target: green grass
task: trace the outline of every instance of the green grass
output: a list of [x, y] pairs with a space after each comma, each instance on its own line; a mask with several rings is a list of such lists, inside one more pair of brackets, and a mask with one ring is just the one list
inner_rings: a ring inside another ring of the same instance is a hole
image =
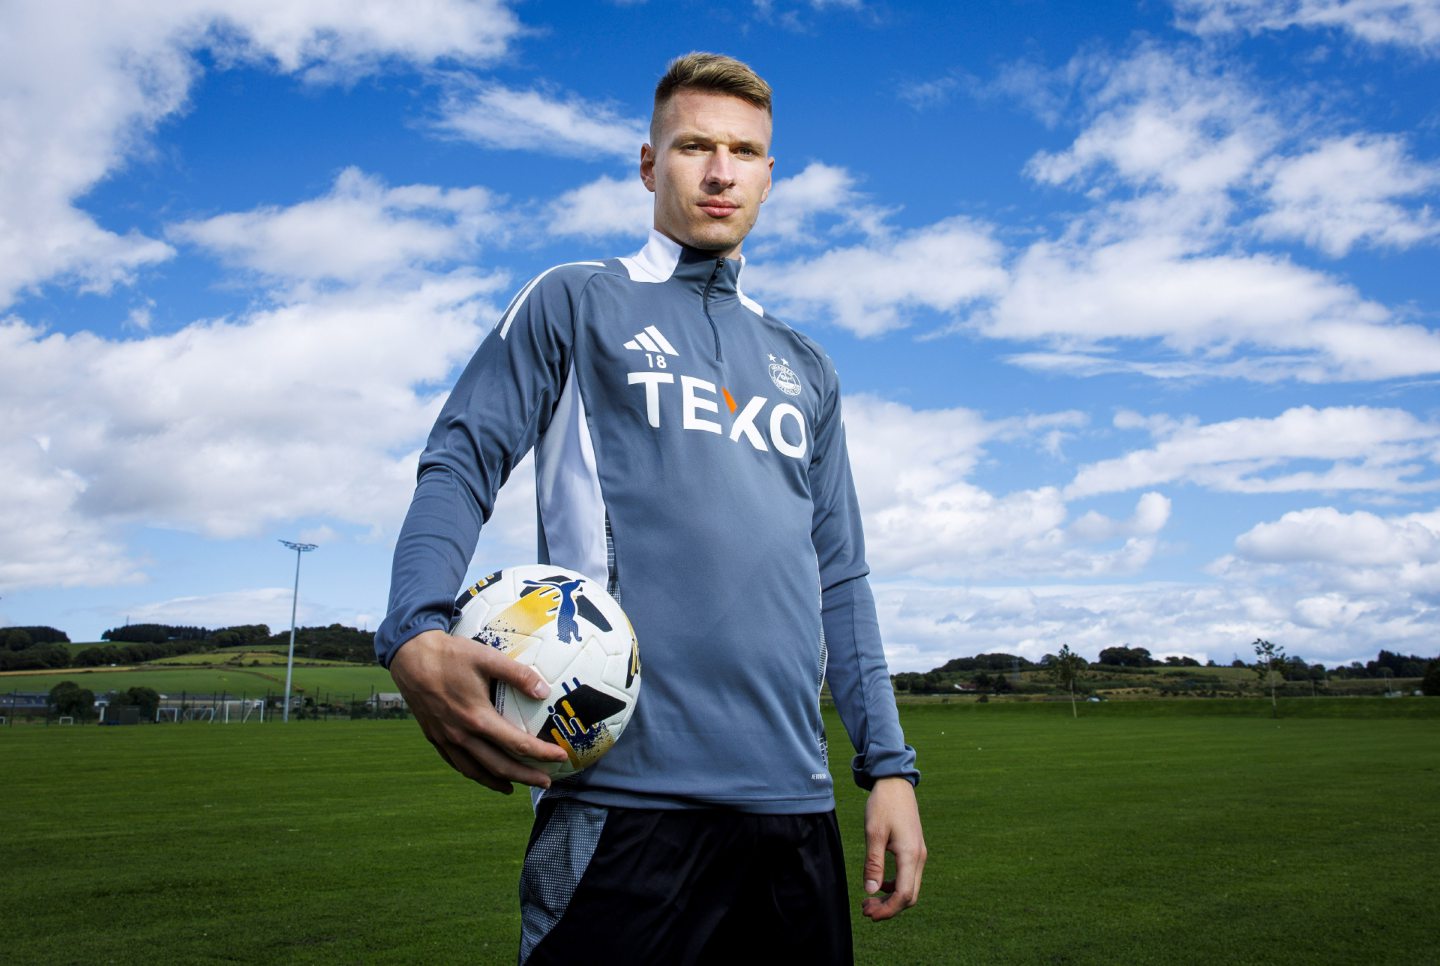
[[[855, 922], [859, 963], [958, 963], [1419, 963], [1428, 961], [1440, 903], [1440, 844], [1435, 828], [1440, 789], [1440, 700], [1285, 701], [1278, 721], [1263, 703], [1182, 701], [1089, 705], [1073, 720], [1068, 704], [906, 705], [901, 712], [925, 774], [920, 793], [930, 853], [921, 904], [892, 923]], [[0, 728], [0, 810], [8, 819], [0, 850], [0, 948], [6, 961], [38, 963], [263, 962], [512, 963], [518, 935], [515, 885], [529, 821], [528, 802], [487, 793], [447, 771], [411, 721], [238, 726], [192, 724], [122, 728]], [[839, 802], [857, 909], [863, 797], [844, 779]]]

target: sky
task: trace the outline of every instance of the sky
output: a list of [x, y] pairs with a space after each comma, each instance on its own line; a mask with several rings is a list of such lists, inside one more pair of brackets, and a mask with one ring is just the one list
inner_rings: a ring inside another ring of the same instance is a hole
[[[296, 556], [280, 539], [317, 543], [301, 562], [298, 622], [375, 628], [384, 615], [392, 550], [426, 434], [457, 374], [517, 289], [551, 264], [634, 253], [650, 226], [650, 199], [636, 173], [655, 82], [672, 56], [701, 48], [744, 58], [775, 87], [775, 187], [745, 248], [745, 293], [826, 347], [838, 369], [874, 587], [891, 671], [925, 671], [953, 657], [1000, 650], [1037, 660], [1067, 644], [1088, 658], [1117, 643], [1227, 664], [1262, 637], [1315, 664], [1368, 660], [1381, 648], [1430, 656], [1440, 649], [1440, 0], [1150, 0], [1090, 3], [860, 0], [557, 3], [449, 0], [410, 4], [329, 0], [10, 0], [0, 17], [0, 624], [55, 625], [80, 642], [128, 622], [289, 627]], [[533, 483], [528, 461], [511, 477], [477, 551], [474, 573], [534, 561]]]

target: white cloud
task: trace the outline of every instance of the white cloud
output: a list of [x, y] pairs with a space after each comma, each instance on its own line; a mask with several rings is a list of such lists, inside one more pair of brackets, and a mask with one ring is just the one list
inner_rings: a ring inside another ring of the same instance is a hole
[[645, 187], [637, 174], [622, 178], [605, 176], [566, 192], [546, 206], [544, 216], [548, 235], [597, 239], [619, 237], [631, 237], [642, 243], [653, 221], [653, 196]]
[[920, 111], [939, 106], [948, 102], [962, 86], [962, 77], [953, 74], [930, 79], [904, 83], [897, 92], [900, 99], [916, 110]]
[[[746, 239], [746, 254], [811, 245], [827, 237], [832, 222], [834, 231], [860, 231], [868, 235], [881, 233], [886, 211], [866, 201], [857, 189], [855, 177], [845, 169], [813, 161], [793, 177], [777, 179], [751, 236]], [[564, 193], [546, 205], [543, 214], [547, 235], [598, 239], [623, 236], [643, 238], [653, 222], [653, 197], [640, 180], [637, 172], [623, 177], [604, 176]]]
[[[289, 632], [293, 586], [246, 589], [129, 604], [123, 608], [128, 623], [156, 623], [217, 628], [221, 627], [262, 623], [268, 625], [272, 633]], [[296, 604], [296, 624], [301, 626], [330, 623], [320, 613], [311, 595], [302, 592]]]
[[496, 84], [450, 94], [444, 104], [438, 126], [441, 130], [488, 147], [528, 150], [570, 156], [639, 161], [641, 145], [648, 140], [647, 121], [623, 117], [612, 107], [573, 96], [561, 98], [540, 90], [517, 90]]
[[325, 0], [302, 4], [273, 0], [190, 0], [161, 4], [137, 0], [117, 0], [108, 4], [18, 3], [0, 6], [0, 177], [0, 307], [20, 292], [59, 277], [98, 292], [130, 280], [138, 270], [171, 257], [170, 246], [132, 230], [105, 228], [75, 201], [135, 153], [161, 121], [184, 108], [191, 84], [202, 69], [192, 53], [208, 47], [220, 62], [261, 63], [314, 80], [348, 79], [392, 60], [425, 66], [442, 57], [475, 64], [498, 57], [521, 27], [506, 7], [494, 0], [444, 0], [406, 8]]
[[[966, 410], [917, 411], [863, 396], [846, 399], [846, 413], [883, 631], [892, 670], [929, 670], [956, 656], [1000, 650], [1036, 659], [1066, 643], [1092, 658], [1104, 647], [1124, 643], [1226, 663], [1259, 636], [1281, 643], [1291, 653], [1331, 665], [1369, 659], [1381, 647], [1429, 654], [1440, 626], [1440, 615], [1424, 603], [1440, 595], [1440, 513], [1434, 510], [1388, 517], [1324, 507], [1287, 513], [1276, 522], [1258, 524], [1235, 539], [1235, 552], [1214, 562], [1209, 580], [1094, 584], [1093, 579], [1141, 572], [1160, 549], [1159, 536], [1176, 524], [1171, 499], [1154, 488], [1186, 480], [1227, 492], [1344, 488], [1354, 482], [1378, 494], [1433, 489], [1440, 456], [1440, 429], [1402, 411], [1359, 408], [1293, 409], [1275, 418], [1210, 423], [1125, 411], [1116, 415], [1116, 430], [1145, 432], [1159, 440], [1153, 448], [1083, 466], [1072, 486], [991, 495], [968, 479], [1002, 435], [1034, 439], [1041, 427], [990, 423]], [[1127, 519], [1070, 511], [1071, 504], [1097, 494], [1143, 489]], [[1064, 423], [1067, 413], [1044, 418]]]
[[[1347, 490], [1391, 494], [1425, 492], [1440, 488], [1434, 472], [1440, 461], [1440, 426], [1420, 420], [1403, 410], [1362, 407], [1330, 407], [1319, 409], [1306, 406], [1291, 409], [1274, 418], [1246, 418], [1202, 425], [1189, 422], [1152, 425], [1159, 442], [1152, 448], [1082, 466], [1064, 492], [1070, 499], [1186, 481], [1223, 492], [1268, 493]], [[1318, 470], [1307, 468], [1316, 461], [1326, 465]]]
[[1091, 510], [1076, 520], [1071, 530], [1077, 537], [1096, 542], [1120, 536], [1129, 537], [1146, 537], [1159, 533], [1170, 519], [1171, 501], [1160, 493], [1149, 492], [1142, 495], [1131, 518], [1123, 521], [1115, 521]]
[[[127, 579], [136, 566], [113, 547], [123, 526], [165, 526], [223, 539], [251, 535], [277, 521], [319, 517], [381, 529], [392, 526], [412, 487], [416, 449], [434, 419], [450, 372], [471, 353], [500, 310], [493, 300], [507, 284], [504, 278], [459, 271], [391, 289], [369, 285], [315, 297], [236, 320], [195, 323], [174, 334], [114, 342], [90, 334], [50, 335], [13, 319], [0, 327], [0, 409], [14, 415], [0, 435], [0, 449], [15, 456], [4, 512], [28, 522], [3, 531], [28, 536], [6, 548], [7, 579], [18, 585], [68, 579], [47, 562], [53, 551], [33, 538], [38, 521], [47, 521], [70, 551], [79, 543], [94, 544], [99, 550], [73, 559], [97, 558], [87, 582]], [[43, 449], [23, 434], [43, 437]]]
[[[216, 38], [219, 52], [247, 60], [273, 59], [284, 73], [304, 72], [311, 80], [340, 80], [371, 72], [388, 59], [424, 65], [444, 58], [479, 64], [501, 57], [523, 28], [504, 0], [437, 0], [418, 5], [356, 4], [338, 0], [310, 0], [302, 5], [284, 0], [192, 0], [176, 5], [194, 23], [203, 22]], [[134, 0], [118, 6], [150, 8], [143, 0]]]
[[832, 9], [846, 10], [855, 13], [865, 13], [868, 9], [864, 0], [752, 0], [755, 13], [761, 20], [776, 23], [786, 29], [800, 33], [810, 33], [813, 29], [812, 20], [805, 15], [805, 8], [817, 15], [823, 14]]
[[1310, 648], [1330, 662], [1364, 660], [1380, 648], [1431, 655], [1438, 626], [1434, 607], [1426, 605], [1440, 596], [1440, 511], [1432, 510], [1386, 517], [1366, 511], [1344, 512], [1326, 505], [1288, 512], [1277, 521], [1258, 524], [1235, 539], [1235, 555], [1219, 558], [1210, 569], [1230, 586], [1250, 586], [1274, 598], [1281, 616], [1276, 628], [1306, 648], [1306, 656], [1314, 660]]
[[[1172, 239], [1144, 235], [1111, 244], [1039, 242], [1031, 246], [1012, 267], [1009, 284], [996, 300], [970, 317], [969, 324], [990, 337], [1050, 343], [1061, 352], [1017, 355], [1014, 361], [1043, 368], [1102, 371], [1118, 366], [1160, 377], [1224, 375], [1267, 381], [1282, 378], [1312, 381], [1394, 378], [1440, 371], [1440, 336], [1422, 326], [1396, 322], [1389, 310], [1332, 277], [1271, 254], [1193, 254]], [[1122, 339], [1132, 343], [1122, 360], [1109, 360], [1094, 350]], [[1154, 340], [1164, 352], [1151, 358], [1141, 340]]]
[[1277, 522], [1260, 524], [1235, 539], [1236, 552], [1246, 560], [1265, 563], [1324, 563], [1350, 567], [1424, 565], [1440, 563], [1440, 510], [1395, 517], [1384, 517], [1365, 511], [1345, 513], [1331, 507], [1315, 507], [1285, 513]]
[[1440, 181], [1440, 167], [1418, 163], [1407, 156], [1407, 146], [1399, 137], [1356, 136], [1325, 140], [1303, 155], [1280, 159], [1274, 164], [1266, 194], [1273, 208], [1255, 220], [1255, 227], [1266, 237], [1299, 239], [1337, 258], [1361, 242], [1380, 247], [1405, 248], [1440, 234], [1440, 222], [1428, 207], [1407, 208], [1397, 200], [1431, 191]]
[[[1407, 203], [1437, 183], [1433, 167], [1410, 159], [1404, 138], [1377, 135], [1313, 138], [1296, 111], [1255, 94], [1254, 83], [1205, 57], [1143, 45], [1130, 57], [1114, 64], [1092, 56], [1078, 58], [1064, 72], [1086, 96], [1079, 113], [1084, 123], [1070, 147], [1033, 156], [1026, 170], [1036, 181], [1083, 190], [1089, 206], [1070, 219], [1058, 236], [1037, 241], [1011, 262], [1008, 283], [994, 300], [953, 325], [995, 337], [1042, 343], [1044, 347], [1012, 356], [1018, 364], [1079, 375], [1128, 370], [1164, 379], [1214, 375], [1259, 380], [1374, 380], [1440, 372], [1440, 335], [1421, 325], [1402, 323], [1389, 308], [1365, 296], [1344, 279], [1298, 264], [1292, 257], [1245, 249], [1258, 238], [1298, 238], [1337, 255], [1360, 243], [1404, 248], [1434, 235], [1436, 220], [1427, 208]], [[1111, 354], [1124, 341], [1124, 355]]]
[[[847, 169], [812, 161], [796, 175], [776, 180], [748, 245], [762, 250], [774, 244], [793, 246], [812, 245], [823, 240], [832, 231], [858, 231], [867, 236], [881, 235], [888, 211], [868, 201], [859, 191], [856, 177]], [[821, 230], [821, 221], [836, 223], [831, 231]]]
[[1027, 171], [1041, 183], [1070, 184], [1088, 173], [1110, 171], [1126, 184], [1160, 187], [1179, 192], [1217, 192], [1242, 182], [1256, 162], [1278, 140], [1280, 128], [1243, 84], [1206, 62], [1188, 63], [1157, 47], [1144, 47], [1119, 64], [1085, 58], [1086, 69], [1102, 81], [1085, 103], [1089, 123], [1069, 147], [1057, 152], [1040, 152], [1027, 164]]
[[351, 283], [374, 280], [402, 269], [448, 261], [469, 253], [482, 235], [503, 230], [492, 196], [482, 188], [444, 189], [422, 184], [388, 188], [377, 179], [353, 168], [342, 171], [329, 195], [285, 208], [269, 207], [178, 224], [168, 231], [173, 240], [192, 243], [216, 252], [227, 261], [277, 278], [337, 281]]
[[1146, 647], [1155, 655], [1182, 654], [1227, 665], [1236, 656], [1249, 660], [1251, 642], [1262, 637], [1311, 662], [1332, 665], [1372, 659], [1381, 648], [1432, 655], [1440, 624], [1431, 608], [1420, 607], [1407, 589], [1384, 588], [1327, 590], [1279, 580], [1257, 581], [1230, 575], [1211, 583], [1068, 584], [1012, 586], [980, 586], [880, 580], [874, 585], [890, 670], [927, 671], [957, 656], [989, 652], [1015, 653], [1035, 661], [1066, 643], [1093, 661], [1102, 648], [1118, 644]]
[[877, 575], [911, 574], [941, 579], [989, 579], [1018, 574], [1085, 576], [1134, 572], [1154, 554], [1157, 536], [1169, 518], [1169, 500], [1156, 493], [1142, 495], [1131, 518], [1117, 521], [1091, 511], [1072, 523], [1064, 497], [1055, 487], [1042, 487], [1000, 495], [988, 492], [968, 479], [988, 445], [1003, 441], [1034, 442], [1047, 447], [1050, 433], [1072, 431], [1085, 421], [1079, 413], [1070, 412], [991, 422], [965, 409], [918, 410], [893, 402], [859, 394], [845, 400], [845, 421], [860, 503], [864, 513], [868, 560]]
[[[106, 526], [76, 511], [76, 503], [83, 495], [87, 484], [78, 474], [53, 460], [48, 453], [49, 441], [8, 429], [0, 434], [0, 460], [5, 467], [5, 498], [0, 501], [0, 587], [7, 591], [49, 587], [88, 587], [135, 582], [141, 578], [140, 564]], [[14, 326], [0, 325], [0, 354], [8, 355], [16, 349]]]
[[1204, 35], [1241, 31], [1249, 33], [1284, 30], [1291, 27], [1341, 30], [1367, 43], [1409, 48], [1428, 53], [1440, 52], [1440, 6], [1432, 0], [1287, 0], [1278, 4], [1272, 0], [1174, 0], [1179, 27]]
[[775, 304], [781, 315], [797, 323], [817, 316], [862, 336], [875, 336], [907, 325], [912, 314], [925, 310], [954, 313], [1001, 290], [1007, 277], [1000, 265], [1003, 249], [984, 226], [963, 218], [952, 218], [893, 237], [853, 246], [832, 249], [814, 257], [783, 263], [763, 263], [747, 271], [747, 281], [759, 297]]

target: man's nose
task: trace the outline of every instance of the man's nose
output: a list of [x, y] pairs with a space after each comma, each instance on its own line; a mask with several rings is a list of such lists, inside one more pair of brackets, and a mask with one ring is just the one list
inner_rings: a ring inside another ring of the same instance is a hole
[[707, 182], [715, 185], [728, 186], [734, 184], [734, 161], [727, 150], [720, 148], [711, 153], [706, 172]]

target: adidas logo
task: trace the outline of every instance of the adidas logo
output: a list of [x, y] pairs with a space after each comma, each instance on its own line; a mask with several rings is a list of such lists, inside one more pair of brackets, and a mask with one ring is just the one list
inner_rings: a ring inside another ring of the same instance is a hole
[[678, 352], [673, 346], [654, 325], [648, 325], [632, 339], [624, 343], [623, 348], [651, 353], [678, 356]]

